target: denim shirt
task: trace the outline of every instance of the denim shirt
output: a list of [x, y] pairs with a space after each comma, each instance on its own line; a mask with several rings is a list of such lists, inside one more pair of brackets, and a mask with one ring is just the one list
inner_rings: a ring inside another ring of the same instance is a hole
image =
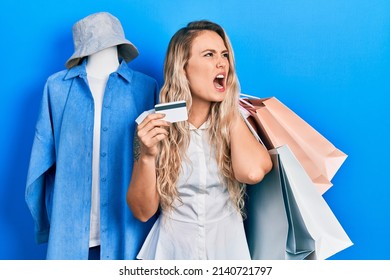
[[[35, 236], [38, 243], [48, 242], [47, 259], [88, 259], [91, 198], [93, 129], [94, 125], [94, 101], [88, 85], [86, 70], [86, 59], [82, 64], [67, 70], [61, 71], [50, 76], [45, 84], [40, 112], [37, 121], [26, 185], [25, 198], [35, 224]], [[100, 166], [100, 216], [101, 259], [134, 259], [140, 248], [156, 217], [152, 217], [146, 224], [135, 219], [126, 203], [126, 194], [133, 166], [133, 141], [136, 117], [144, 111], [153, 108], [158, 98], [158, 86], [155, 80], [141, 73], [131, 70], [123, 60], [117, 71], [111, 74], [107, 82], [102, 106], [101, 125]]]

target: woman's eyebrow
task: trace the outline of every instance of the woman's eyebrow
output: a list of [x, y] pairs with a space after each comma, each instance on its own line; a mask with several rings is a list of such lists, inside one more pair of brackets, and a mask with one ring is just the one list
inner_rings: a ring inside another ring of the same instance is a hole
[[216, 53], [217, 51], [213, 49], [206, 49], [200, 52], [203, 52], [201, 53], [208, 52]]
[[[218, 52], [214, 49], [206, 49], [202, 51], [201, 52], [201, 53], [208, 52], [216, 53]], [[221, 53], [225, 53], [229, 51], [226, 49], [224, 50], [222, 50]]]

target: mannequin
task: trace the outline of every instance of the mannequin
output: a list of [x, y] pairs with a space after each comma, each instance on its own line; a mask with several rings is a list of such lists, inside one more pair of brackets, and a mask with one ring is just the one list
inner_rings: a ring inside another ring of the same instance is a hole
[[155, 79], [132, 69], [127, 64], [139, 55], [136, 47], [126, 38], [121, 24], [117, 18], [106, 12], [100, 12], [86, 17], [75, 23], [72, 30], [75, 48], [74, 52], [65, 64], [66, 68], [49, 76], [44, 88], [31, 155], [26, 185], [25, 198], [35, 224], [34, 232], [37, 243], [47, 243], [47, 259], [74, 260], [100, 259], [105, 260], [134, 259], [154, 221], [143, 223], [137, 220], [127, 206], [125, 199], [133, 164], [133, 141], [136, 128], [136, 119], [140, 112], [153, 108], [158, 99], [158, 85]]
[[117, 46], [110, 47], [90, 55], [89, 54], [86, 67], [87, 75], [92, 76], [98, 78], [105, 78], [107, 79], [109, 75], [117, 70], [119, 66], [118, 53]]
[[[101, 116], [102, 104], [106, 85], [109, 75], [117, 70], [119, 65], [117, 46], [113, 46], [88, 56], [86, 65], [87, 79], [94, 101], [94, 127], [92, 165], [92, 195], [91, 210], [90, 233], [89, 247], [92, 248], [100, 245], [100, 183], [99, 185], [100, 177], [99, 173], [100, 159], [100, 136]], [[96, 255], [98, 255], [99, 248], [95, 248]]]

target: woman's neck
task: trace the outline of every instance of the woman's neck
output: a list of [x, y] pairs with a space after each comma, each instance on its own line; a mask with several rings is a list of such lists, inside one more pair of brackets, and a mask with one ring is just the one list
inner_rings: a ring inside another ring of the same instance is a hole
[[199, 128], [202, 124], [206, 122], [209, 116], [210, 111], [211, 107], [211, 103], [209, 102], [200, 103], [193, 100], [188, 120], [194, 127]]
[[118, 54], [117, 47], [113, 46], [114, 47], [107, 48], [103, 50], [88, 56], [87, 60], [86, 69], [88, 75], [98, 78], [107, 78], [109, 75], [117, 70], [119, 66]]

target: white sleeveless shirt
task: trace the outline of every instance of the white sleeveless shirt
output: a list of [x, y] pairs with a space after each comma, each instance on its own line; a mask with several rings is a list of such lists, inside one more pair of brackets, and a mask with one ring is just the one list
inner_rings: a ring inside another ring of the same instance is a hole
[[143, 259], [250, 259], [250, 256], [245, 234], [242, 217], [234, 207], [231, 202], [227, 188], [221, 179], [214, 152], [210, 145], [207, 130], [207, 122], [197, 129], [190, 124], [191, 138], [187, 153], [189, 161], [183, 161], [177, 184], [178, 195], [182, 199], [174, 201], [174, 210], [170, 213], [162, 213], [154, 225], [146, 239], [137, 257]]

